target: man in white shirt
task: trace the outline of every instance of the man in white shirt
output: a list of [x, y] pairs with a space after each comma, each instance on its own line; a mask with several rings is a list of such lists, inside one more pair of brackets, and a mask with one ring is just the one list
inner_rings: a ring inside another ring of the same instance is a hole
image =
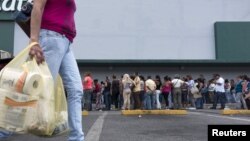
[[173, 95], [174, 109], [181, 109], [182, 107], [182, 97], [181, 86], [183, 85], [184, 81], [179, 78], [181, 77], [177, 74], [176, 74], [174, 79], [171, 81], [173, 86]]
[[225, 83], [224, 79], [218, 74], [214, 74], [214, 78], [216, 81], [215, 87], [215, 91], [214, 100], [213, 107], [210, 108], [212, 109], [216, 109], [218, 101], [222, 102], [221, 103], [221, 108], [219, 109], [224, 109], [225, 107], [226, 100], [225, 89], [224, 87]]

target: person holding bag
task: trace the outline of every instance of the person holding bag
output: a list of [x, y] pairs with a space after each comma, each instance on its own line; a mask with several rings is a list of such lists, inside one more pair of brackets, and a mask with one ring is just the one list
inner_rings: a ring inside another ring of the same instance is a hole
[[30, 56], [35, 58], [38, 64], [41, 64], [45, 59], [49, 67], [51, 73], [55, 81], [59, 72], [61, 76], [67, 93], [67, 98], [68, 110], [69, 118], [68, 116], [70, 131], [68, 139], [70, 141], [84, 141], [84, 134], [82, 130], [81, 102], [83, 95], [83, 88], [81, 83], [81, 79], [78, 67], [71, 47], [70, 46], [76, 34], [74, 15], [76, 8], [75, 0], [34, 0], [33, 7], [31, 15], [30, 34], [30, 42], [39, 42], [40, 44], [33, 46], [30, 50]]

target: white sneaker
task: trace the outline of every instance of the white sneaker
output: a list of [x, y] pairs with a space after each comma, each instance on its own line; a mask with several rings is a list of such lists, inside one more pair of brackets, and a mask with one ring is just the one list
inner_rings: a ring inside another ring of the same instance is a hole
[[141, 118], [143, 116], [139, 115], [138, 118]]

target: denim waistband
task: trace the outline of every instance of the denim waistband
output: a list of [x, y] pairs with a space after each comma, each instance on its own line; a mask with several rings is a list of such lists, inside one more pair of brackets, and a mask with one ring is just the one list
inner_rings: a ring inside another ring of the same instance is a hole
[[40, 36], [52, 36], [61, 37], [65, 37], [65, 35], [63, 34], [61, 34], [57, 32], [50, 30], [45, 29], [41, 29], [40, 32]]

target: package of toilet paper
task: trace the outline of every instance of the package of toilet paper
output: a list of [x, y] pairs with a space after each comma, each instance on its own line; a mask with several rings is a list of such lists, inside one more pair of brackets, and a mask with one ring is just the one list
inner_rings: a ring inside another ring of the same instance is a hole
[[38, 43], [32, 43], [27, 47], [20, 53], [8, 64], [1, 70], [0, 75], [0, 112], [1, 110], [0, 119], [0, 127], [10, 131], [21, 133], [30, 133], [41, 136], [52, 136], [68, 130], [68, 118], [66, 98], [63, 85], [60, 76], [59, 76], [57, 81], [54, 81], [52, 77], [46, 62], [42, 64], [38, 65], [35, 59], [30, 59], [28, 54], [31, 47]]

